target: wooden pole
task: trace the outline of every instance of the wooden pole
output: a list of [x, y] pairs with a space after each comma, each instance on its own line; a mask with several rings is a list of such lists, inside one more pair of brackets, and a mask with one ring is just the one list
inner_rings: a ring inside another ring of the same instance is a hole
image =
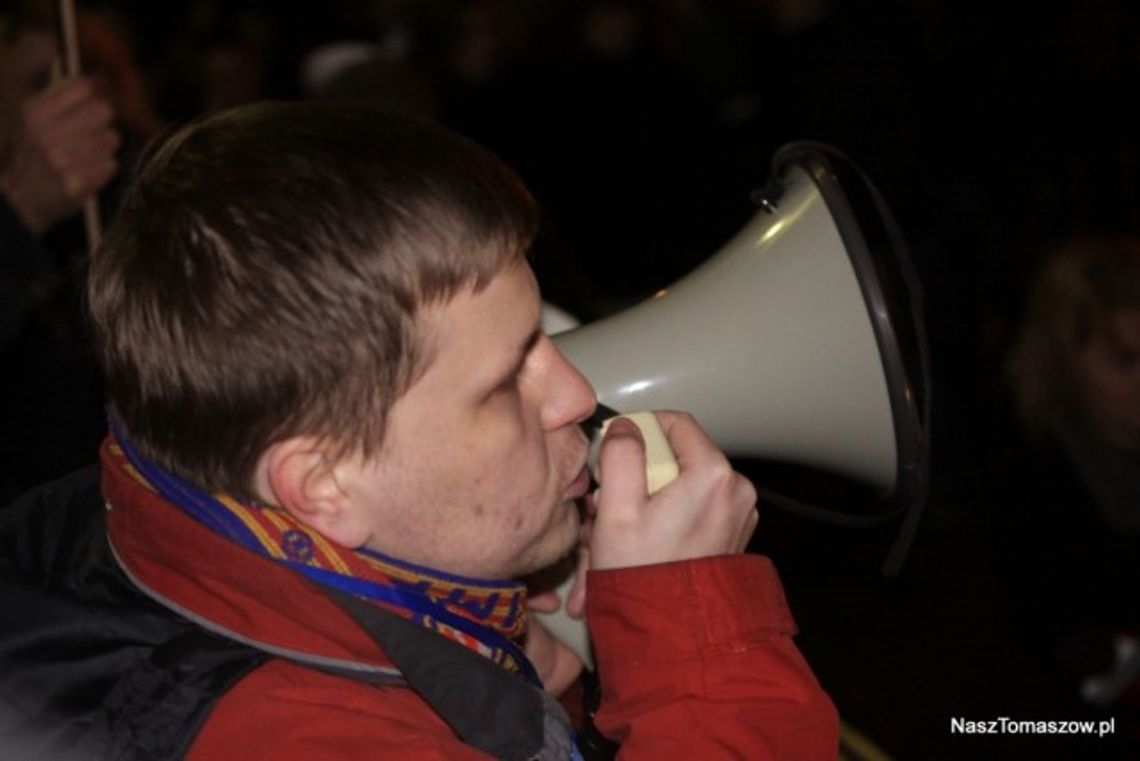
[[[74, 0], [59, 0], [58, 6], [63, 64], [63, 75], [70, 78], [79, 77], [81, 70], [80, 53]], [[101, 238], [101, 221], [97, 191], [84, 201], [83, 212], [85, 229], [89, 252], [92, 256], [97, 249]]]

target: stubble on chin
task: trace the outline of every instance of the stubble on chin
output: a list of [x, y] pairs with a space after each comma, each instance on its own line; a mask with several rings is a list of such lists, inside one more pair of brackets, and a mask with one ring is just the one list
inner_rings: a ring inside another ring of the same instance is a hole
[[580, 515], [577, 500], [560, 500], [553, 509], [552, 518], [545, 530], [533, 543], [531, 552], [523, 553], [518, 557], [512, 578], [531, 575], [552, 567], [564, 560], [572, 553], [578, 542], [580, 530]]

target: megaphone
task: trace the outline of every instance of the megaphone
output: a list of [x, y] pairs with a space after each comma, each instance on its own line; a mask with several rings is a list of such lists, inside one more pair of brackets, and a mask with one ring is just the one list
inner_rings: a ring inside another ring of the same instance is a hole
[[925, 495], [928, 454], [926, 429], [928, 364], [918, 282], [893, 215], [866, 175], [834, 147], [801, 141], [784, 147], [774, 156], [772, 181], [755, 195], [760, 208], [738, 234], [694, 272], [644, 302], [608, 318], [554, 337], [560, 349], [591, 381], [602, 404], [615, 410], [679, 409], [692, 412], [726, 453], [804, 464], [852, 478], [876, 488], [887, 506], [912, 505]]
[[883, 566], [888, 576], [897, 573], [913, 539], [926, 494], [929, 454], [929, 368], [919, 284], [895, 219], [872, 181], [842, 152], [820, 143], [796, 142], [775, 153], [769, 184], [753, 196], [760, 208], [735, 237], [696, 270], [645, 301], [611, 317], [553, 336], [559, 347], [593, 384], [601, 404], [618, 411], [674, 409], [690, 411], [727, 454], [796, 463], [843, 476], [871, 487], [879, 498], [855, 511], [836, 511], [782, 499], [801, 512], [846, 525], [878, 523], [906, 512], [899, 535]]

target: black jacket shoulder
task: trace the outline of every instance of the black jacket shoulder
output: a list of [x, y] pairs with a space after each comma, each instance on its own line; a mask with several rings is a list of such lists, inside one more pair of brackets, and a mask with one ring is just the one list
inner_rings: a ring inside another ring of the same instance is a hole
[[106, 539], [104, 503], [99, 490], [99, 470], [93, 466], [25, 494], [0, 512], [0, 747], [19, 751], [10, 758], [83, 759], [171, 759], [183, 756], [218, 696], [267, 657], [251, 648], [211, 635], [141, 594], [118, 568]]

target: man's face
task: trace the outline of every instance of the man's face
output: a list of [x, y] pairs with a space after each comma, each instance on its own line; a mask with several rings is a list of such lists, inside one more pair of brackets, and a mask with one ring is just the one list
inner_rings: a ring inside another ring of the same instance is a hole
[[1076, 354], [1076, 371], [1079, 390], [1095, 434], [1107, 443], [1121, 450], [1132, 453], [1140, 453], [1140, 309], [1130, 308], [1109, 312], [1100, 328]]
[[340, 483], [370, 527], [366, 547], [392, 556], [461, 575], [490, 578], [515, 577], [548, 566], [571, 549], [578, 535], [577, 501], [589, 486], [584, 466], [588, 443], [578, 424], [593, 412], [596, 402], [592, 388], [539, 329], [540, 303], [532, 270], [523, 262], [499, 274], [480, 294], [465, 291], [443, 305], [426, 307], [418, 318], [428, 369], [391, 408], [382, 449], [371, 461], [351, 466]]

